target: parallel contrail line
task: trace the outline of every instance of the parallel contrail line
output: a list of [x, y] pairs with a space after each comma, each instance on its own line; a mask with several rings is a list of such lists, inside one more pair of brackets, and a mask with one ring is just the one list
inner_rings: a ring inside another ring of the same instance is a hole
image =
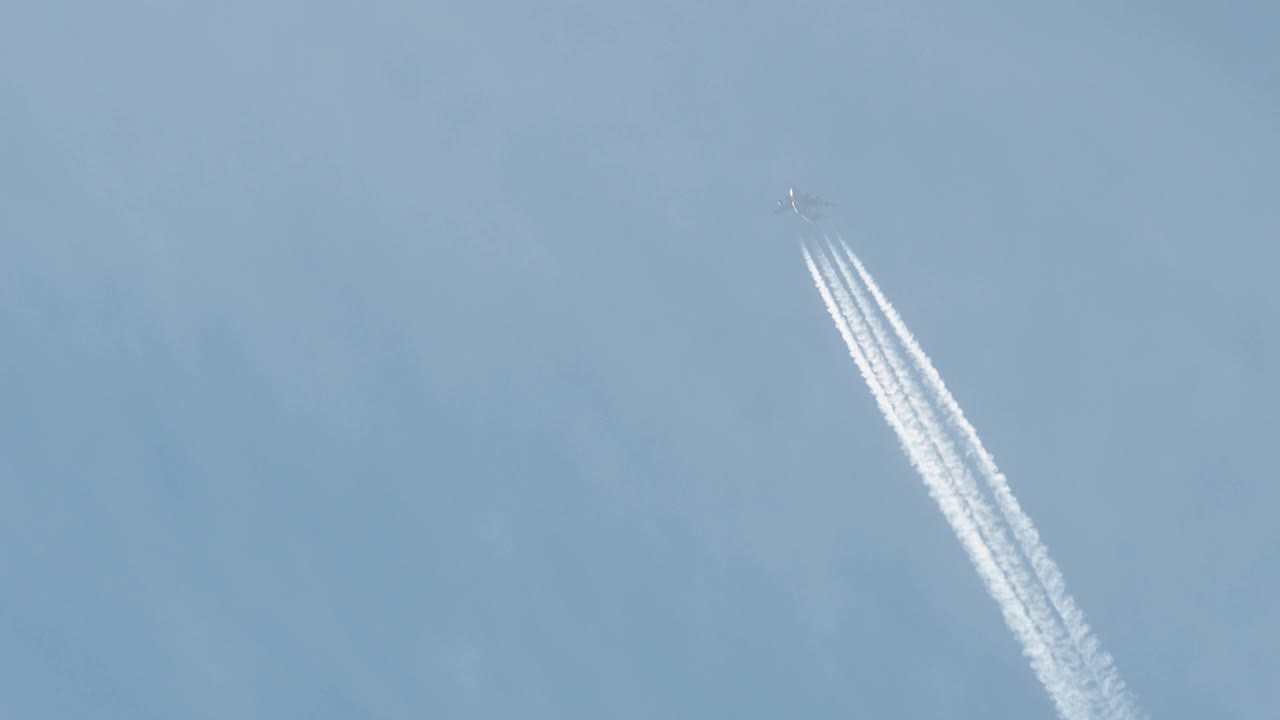
[[823, 268], [820, 273], [807, 247], [801, 247], [805, 261], [827, 309], [884, 416], [897, 435], [908, 458], [924, 480], [927, 488], [963, 546], [1001, 612], [1007, 625], [1021, 644], [1037, 677], [1047, 690], [1060, 715], [1065, 718], [1085, 718], [1070, 677], [1065, 677], [1049, 648], [995, 560], [961, 501], [945, 479], [945, 471], [929, 451], [928, 441], [917, 429], [908, 427], [889, 394], [880, 382], [862, 348], [872, 346], [864, 324], [853, 302], [840, 286], [836, 273], [824, 256], [819, 254]]
[[865, 267], [844, 241], [840, 240], [845, 253], [853, 263], [856, 271], [929, 387], [951, 426], [960, 432], [999, 508], [1059, 617], [1096, 687], [1106, 718], [1144, 718], [1119, 675], [1110, 656], [1092, 634], [1082, 612], [1066, 590], [1064, 578], [1042, 542], [1034, 524], [1013, 495], [1006, 478], [982, 443], [973, 425], [969, 422], [921, 346]]
[[982, 492], [951, 437], [944, 431], [936, 417], [932, 403], [916, 382], [879, 315], [831, 241], [826, 239], [842, 279], [852, 292], [854, 301], [869, 327], [876, 346], [888, 365], [881, 373], [889, 378], [884, 384], [897, 384], [921, 428], [920, 432], [931, 442], [952, 485], [971, 513], [978, 529], [1001, 569], [1010, 580], [1011, 587], [1029, 614], [1051, 651], [1063, 676], [1073, 676], [1078, 701], [1086, 704], [1097, 701], [1078, 675], [1086, 672], [1083, 661], [1060, 621], [1048, 597], [1028, 569], [1017, 548], [1008, 536], [1001, 521]]

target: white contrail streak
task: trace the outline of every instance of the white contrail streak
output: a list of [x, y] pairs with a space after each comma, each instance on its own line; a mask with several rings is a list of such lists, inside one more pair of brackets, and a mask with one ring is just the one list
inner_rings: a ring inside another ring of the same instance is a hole
[[946, 479], [961, 498], [1000, 569], [1007, 577], [1014, 593], [1027, 611], [1058, 665], [1057, 676], [1072, 689], [1070, 701], [1073, 708], [1082, 708], [1098, 702], [1080, 673], [1085, 671], [1075, 646], [1066, 638], [1066, 633], [1043, 590], [1033, 578], [987, 499], [983, 495], [951, 437], [942, 429], [929, 399], [919, 387], [881, 320], [846, 263], [828, 240], [839, 274], [853, 294], [853, 299], [870, 329], [877, 352], [867, 351], [868, 357], [882, 356], [880, 375], [885, 386], [896, 385], [921, 432], [928, 440], [946, 471]]
[[[961, 436], [967, 453], [973, 460], [1026, 558], [1040, 586], [1033, 588], [1036, 595], [1046, 597], [1059, 618], [1070, 645], [1069, 662], [1085, 674], [1085, 681], [1089, 686], [1085, 692], [1092, 707], [1090, 717], [1124, 719], [1144, 717], [1119, 676], [1112, 659], [1092, 634], [1083, 614], [1066, 590], [1064, 578], [1042, 542], [1030, 518], [1021, 508], [996, 464], [922, 348], [864, 266], [842, 239], [840, 244], [900, 342], [906, 349], [933, 396], [932, 405], [940, 407], [948, 422]], [[1027, 581], [1025, 568], [1015, 574], [1019, 584]], [[946, 438], [946, 432], [933, 426], [930, 435]], [[881, 337], [882, 346], [891, 345], [890, 340]], [[1050, 639], [1059, 642], [1063, 639], [1059, 636]], [[856, 286], [851, 277], [846, 280]]]
[[[1037, 677], [1046, 688], [1060, 715], [1071, 720], [1088, 718], [1087, 704], [1079, 694], [1079, 686], [1068, 670], [1059, 664], [1024, 604], [999, 566], [970, 513], [950, 482], [931, 441], [923, 432], [898, 384], [885, 372], [878, 345], [869, 336], [866, 325], [855, 304], [842, 287], [831, 264], [820, 253], [821, 273], [808, 249], [802, 246], [805, 261], [826, 307], [885, 418], [898, 436], [908, 458], [924, 480], [927, 488], [968, 554], [989, 592], [996, 601], [1007, 625], [1021, 644]], [[865, 348], [877, 357], [873, 362]]]

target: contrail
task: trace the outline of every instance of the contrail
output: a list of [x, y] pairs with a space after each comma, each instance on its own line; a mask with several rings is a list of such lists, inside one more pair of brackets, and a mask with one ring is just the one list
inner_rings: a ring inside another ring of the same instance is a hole
[[918, 385], [881, 320], [847, 265], [828, 238], [827, 243], [843, 281], [852, 292], [854, 301], [870, 329], [876, 352], [866, 352], [873, 359], [878, 355], [882, 357], [880, 374], [884, 385], [896, 385], [906, 400], [907, 407], [945, 469], [946, 479], [961, 498], [1000, 569], [1007, 577], [1013, 591], [1030, 616], [1058, 665], [1058, 676], [1072, 688], [1072, 700], [1075, 707], [1098, 703], [1087, 681], [1080, 676], [1085, 670], [1075, 646], [1066, 638], [1067, 634], [1043, 590], [1032, 576], [990, 504], [986, 499], [953, 441], [938, 422], [932, 404]]
[[1007, 625], [1021, 644], [1037, 677], [1046, 688], [1061, 717], [1073, 720], [1088, 718], [1087, 701], [1081, 696], [1079, 684], [1069, 669], [1060, 664], [1008, 578], [998, 565], [967, 507], [950, 482], [931, 441], [922, 430], [898, 384], [884, 372], [878, 346], [869, 336], [866, 324], [853, 301], [841, 286], [835, 270], [820, 252], [821, 272], [808, 248], [801, 246], [806, 265], [837, 329], [848, 348], [882, 413], [899, 438], [907, 457], [923, 478], [927, 488], [968, 554], [989, 592], [996, 601]]
[[[888, 321], [933, 395], [933, 405], [939, 406], [951, 426], [960, 434], [967, 453], [974, 461], [1037, 579], [1039, 584], [1034, 590], [1038, 597], [1042, 592], [1059, 618], [1071, 647], [1069, 662], [1083, 672], [1088, 688], [1081, 688], [1093, 709], [1090, 717], [1129, 719], [1144, 717], [1116, 670], [1112, 659], [1092, 634], [1083, 614], [1066, 590], [1063, 576], [1041, 541], [1032, 521], [1021, 508], [996, 464], [922, 348], [851, 248], [841, 239], [840, 244], [881, 312]], [[931, 434], [935, 437], [947, 437], [943, 430], [933, 426]], [[1015, 574], [1024, 583], [1025, 568], [1018, 557], [1018, 565], [1024, 568]], [[880, 340], [882, 346], [891, 345], [883, 336]], [[846, 280], [856, 287], [851, 276]]]
[[[1020, 574], [1010, 572], [1008, 557], [1016, 555], [1005, 538], [1002, 545], [993, 529], [992, 510], [976, 492], [976, 485], [968, 478], [975, 491], [957, 496], [957, 485], [951, 476], [960, 476], [955, 468], [956, 454], [949, 441], [921, 423], [916, 408], [927, 409], [918, 392], [905, 393], [901, 383], [893, 376], [894, 369], [901, 374], [902, 364], [892, 346], [885, 347], [868, 336], [867, 325], [871, 325], [871, 336], [885, 334], [856, 283], [846, 280], [858, 296], [855, 301], [845, 292], [830, 265], [823, 257], [823, 270], [849, 325], [855, 329], [855, 338], [896, 414], [896, 420], [914, 442], [904, 442], [904, 448], [936, 496], [943, 495], [958, 503], [966, 517], [962, 528], [953, 517], [948, 517], [963, 543], [981, 543], [983, 548], [975, 558], [975, 565], [1006, 616], [1021, 620], [1019, 625], [1009, 625], [1022, 642], [1027, 655], [1033, 659], [1033, 668], [1062, 716], [1066, 718], [1088, 718], [1089, 701], [1073, 664], [1064, 663], [1063, 643], [1050, 642], [1062, 633], [1052, 631], [1055, 620], [1046, 608], [1043, 598], [1031, 603], [1025, 569]], [[841, 275], [848, 276], [847, 268], [841, 267]], [[890, 357], [891, 369], [886, 366], [886, 355]]]

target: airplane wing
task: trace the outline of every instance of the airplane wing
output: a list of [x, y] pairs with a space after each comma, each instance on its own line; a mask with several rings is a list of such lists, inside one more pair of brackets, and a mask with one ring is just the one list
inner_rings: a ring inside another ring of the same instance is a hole
[[835, 205], [816, 196], [798, 193], [796, 196], [796, 202], [799, 206], [801, 204], [810, 207], [827, 207]]

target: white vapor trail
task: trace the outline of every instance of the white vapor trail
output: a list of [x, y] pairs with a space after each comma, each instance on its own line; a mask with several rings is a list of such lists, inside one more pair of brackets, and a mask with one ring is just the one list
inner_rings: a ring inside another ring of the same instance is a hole
[[913, 414], [916, 423], [941, 462], [945, 473], [944, 481], [959, 495], [979, 532], [1016, 596], [1027, 612], [1056, 662], [1056, 676], [1067, 689], [1063, 702], [1075, 715], [1086, 717], [1084, 709], [1093, 701], [1087, 681], [1081, 678], [1082, 664], [1074, 647], [1066, 638], [1066, 634], [1043, 590], [1031, 576], [991, 505], [984, 497], [954, 442], [941, 426], [928, 398], [919, 387], [875, 310], [845, 262], [828, 240], [840, 276], [853, 295], [853, 300], [870, 329], [875, 349], [867, 355], [882, 357], [880, 374], [886, 385], [896, 384], [907, 405], [906, 411]]
[[841, 284], [836, 272], [826, 257], [819, 253], [820, 270], [808, 248], [801, 246], [805, 262], [830, 315], [886, 420], [898, 436], [907, 457], [920, 474], [928, 490], [969, 556], [991, 596], [995, 599], [1007, 625], [1021, 644], [1037, 677], [1047, 690], [1061, 717], [1073, 720], [1088, 719], [1088, 701], [1072, 668], [1063, 664], [1024, 599], [1027, 591], [1014, 587], [1018, 577], [1003, 570], [975, 517], [985, 512], [958, 492], [938, 449], [940, 444], [919, 420], [912, 404], [886, 362], [882, 345], [874, 340], [863, 314]]
[[[1017, 557], [1016, 584], [1027, 584], [1028, 592], [1047, 600], [1056, 618], [1050, 627], [1062, 627], [1065, 637], [1054, 632], [1051, 641], [1060, 645], [1058, 656], [1068, 661], [1076, 672], [1082, 673], [1090, 708], [1090, 717], [1126, 720], [1144, 717], [1119, 676], [1112, 659], [1092, 634], [1083, 614], [1066, 590], [1064, 578], [1042, 542], [1032, 521], [1019, 505], [1003, 475], [924, 351], [861, 262], [844, 241], [839, 240], [844, 253], [853, 264], [859, 278], [869, 291], [926, 384], [932, 399], [926, 406], [938, 407], [949, 425], [959, 433], [966, 455], [972, 459], [1025, 557]], [[934, 437], [946, 437], [945, 431], [934, 426], [931, 433]], [[1027, 564], [1037, 579], [1033, 587], [1026, 574]], [[880, 337], [881, 346], [891, 346], [891, 339]], [[1038, 606], [1038, 616], [1049, 608]], [[856, 286], [851, 276], [846, 280]]]

